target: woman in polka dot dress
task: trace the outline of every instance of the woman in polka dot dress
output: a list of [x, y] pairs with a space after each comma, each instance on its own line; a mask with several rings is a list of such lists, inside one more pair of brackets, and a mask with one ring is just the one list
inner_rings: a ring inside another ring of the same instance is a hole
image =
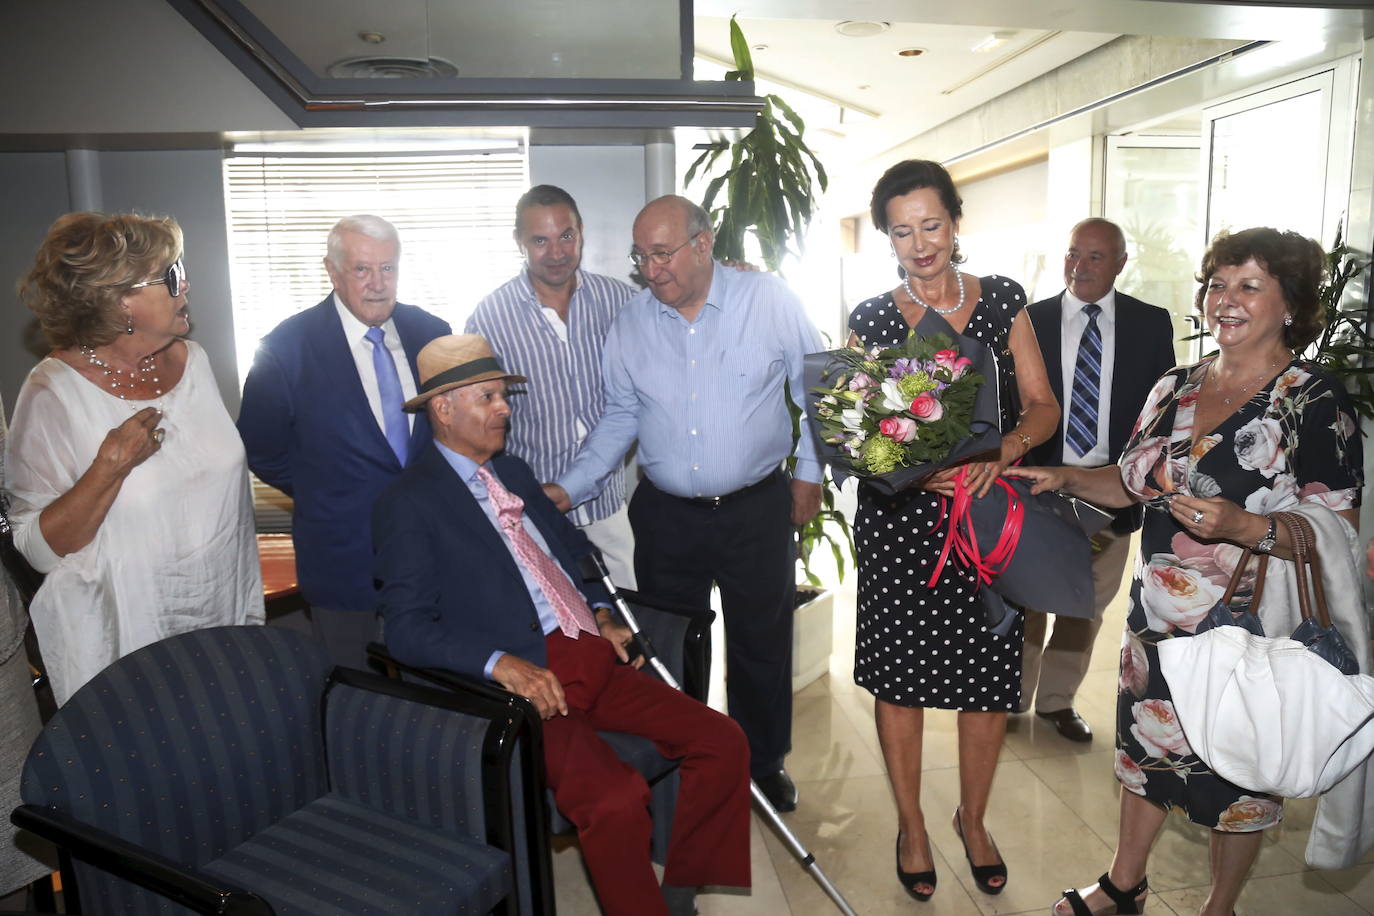
[[[973, 578], [958, 563], [948, 562], [933, 586], [927, 585], [943, 544], [934, 528], [939, 519], [941, 495], [953, 494], [952, 470], [891, 497], [861, 485], [855, 528], [859, 560], [858, 608], [855, 681], [875, 695], [875, 718], [899, 817], [896, 860], [899, 882], [918, 901], [934, 893], [936, 877], [920, 800], [923, 712], [928, 707], [958, 710], [961, 802], [953, 820], [980, 891], [997, 895], [1005, 885], [1008, 871], [983, 823], [1007, 716], [1018, 704], [1022, 639], [1020, 619], [1006, 637], [988, 633]], [[1026, 299], [1020, 284], [999, 276], [978, 278], [960, 273], [957, 234], [962, 202], [948, 173], [935, 162], [908, 160], [889, 169], [875, 187], [870, 208], [874, 225], [888, 235], [904, 276], [900, 287], [859, 304], [850, 317], [851, 344], [897, 346], [929, 310], [942, 317], [954, 332], [989, 345], [997, 358], [1001, 396], [1003, 441], [997, 459], [970, 464], [967, 485], [976, 496], [986, 493], [1001, 470], [1054, 433], [1060, 416], [1030, 323], [1023, 313]]]

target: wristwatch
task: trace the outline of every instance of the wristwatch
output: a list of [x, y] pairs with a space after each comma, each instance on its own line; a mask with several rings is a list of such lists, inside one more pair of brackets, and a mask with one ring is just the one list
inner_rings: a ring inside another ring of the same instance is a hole
[[1267, 533], [1251, 548], [1252, 552], [1256, 554], [1270, 554], [1276, 543], [1276, 534], [1277, 532], [1276, 523], [1273, 517], [1269, 515], [1268, 519], [1269, 525]]

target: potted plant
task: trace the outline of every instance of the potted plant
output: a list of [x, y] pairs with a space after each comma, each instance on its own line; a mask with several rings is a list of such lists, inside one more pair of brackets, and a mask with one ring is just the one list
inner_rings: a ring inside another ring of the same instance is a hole
[[[702, 202], [716, 228], [713, 255], [721, 261], [747, 261], [746, 235], [754, 236], [767, 269], [778, 273], [789, 250], [798, 253], [815, 207], [814, 186], [824, 192], [828, 180], [823, 165], [803, 140], [804, 122], [780, 96], [768, 94], [751, 130], [735, 140], [721, 137], [708, 144], [686, 172], [685, 184], [705, 178], [721, 165], [726, 167], [707, 182]], [[828, 670], [832, 641], [834, 598], [809, 565], [814, 551], [824, 543], [831, 549], [839, 576], [843, 578], [846, 553], [852, 558], [853, 548], [848, 522], [835, 507], [835, 497], [827, 470], [822, 489], [822, 508], [815, 518], [797, 529], [797, 550], [803, 582], [799, 583], [793, 641], [793, 689], [798, 691]], [[748, 43], [733, 16], [729, 28], [735, 67], [724, 79], [753, 81], [754, 71]], [[802, 433], [799, 411], [792, 407], [794, 439]]]

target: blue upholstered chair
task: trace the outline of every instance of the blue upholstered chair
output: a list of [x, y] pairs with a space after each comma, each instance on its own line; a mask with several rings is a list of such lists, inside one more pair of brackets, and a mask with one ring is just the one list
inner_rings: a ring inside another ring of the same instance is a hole
[[117, 661], [76, 693], [54, 716], [30, 750], [14, 822], [60, 845], [75, 861], [76, 890], [84, 913], [478, 914], [514, 912], [514, 809], [523, 806], [511, 793], [512, 757], [527, 725], [505, 705], [329, 665], [321, 647], [295, 632], [267, 627], [224, 627], [191, 632], [145, 647]]
[[[504, 704], [523, 721], [529, 736], [520, 738], [520, 751], [513, 762], [512, 780], [526, 782], [526, 791], [519, 794], [521, 798], [545, 797], [545, 804], [522, 806], [516, 815], [516, 890], [521, 912], [553, 914], [553, 897], [544, 890], [553, 887], [547, 845], [524, 858], [549, 833], [571, 832], [573, 826], [553, 807], [551, 794], [543, 790], [542, 723], [532, 703], [489, 682], [480, 682], [448, 671], [410, 667], [394, 659], [376, 643], [370, 649], [371, 657], [392, 675], [427, 681], [473, 698]], [[710, 628], [716, 614], [708, 608], [691, 608], [660, 601], [623, 588], [619, 593], [625, 598], [658, 657], [689, 694], [704, 702], [708, 688], [711, 652]], [[641, 773], [650, 787], [653, 822], [651, 854], [655, 862], [664, 863], [671, 832], [679, 782], [678, 761], [663, 757], [648, 739], [616, 732], [600, 732], [618, 755]]]

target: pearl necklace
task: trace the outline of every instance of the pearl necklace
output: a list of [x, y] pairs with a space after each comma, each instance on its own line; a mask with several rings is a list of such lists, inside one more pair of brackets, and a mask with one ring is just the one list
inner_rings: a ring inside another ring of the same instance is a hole
[[1216, 370], [1217, 360], [1212, 361], [1208, 369], [1208, 377], [1212, 379], [1214, 389], [1225, 405], [1230, 406], [1234, 399], [1243, 394], [1248, 394], [1251, 389], [1271, 377], [1274, 373], [1284, 362], [1282, 357], [1269, 366], [1253, 381], [1248, 384], [1231, 397], [1221, 396], [1221, 383]]
[[[925, 302], [916, 295], [909, 281], [909, 276], [904, 276], [902, 280], [905, 289], [909, 296], [915, 303], [940, 315], [950, 315], [963, 308], [965, 300], [965, 291], [962, 278], [956, 271], [955, 275], [959, 293], [958, 302], [951, 308], [940, 308]], [[952, 264], [950, 270], [956, 270]]]
[[122, 399], [128, 399], [122, 388], [132, 391], [140, 385], [151, 383], [154, 387], [154, 395], [159, 396], [163, 393], [158, 375], [152, 375], [159, 370], [156, 364], [156, 353], [143, 357], [134, 370], [123, 370], [99, 358], [92, 347], [81, 345], [78, 350], [87, 360], [89, 364], [101, 370], [113, 393]]

